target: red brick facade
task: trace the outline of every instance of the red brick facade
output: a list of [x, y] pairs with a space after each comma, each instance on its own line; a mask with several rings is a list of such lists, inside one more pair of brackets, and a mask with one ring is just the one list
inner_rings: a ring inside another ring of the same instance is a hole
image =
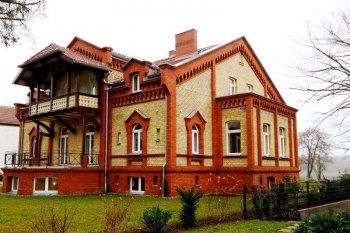
[[[266, 185], [268, 180], [276, 182], [282, 181], [286, 175], [298, 181], [299, 173], [296, 117], [296, 110], [286, 105], [284, 101], [250, 46], [244, 37], [221, 46], [213, 46], [201, 50], [197, 50], [197, 31], [191, 30], [176, 35], [176, 49], [169, 58], [154, 63], [116, 53], [109, 47], [100, 48], [79, 38], [74, 38], [72, 42], [57, 55], [57, 63], [67, 68], [68, 91], [64, 98], [66, 106], [59, 110], [45, 109], [53, 100], [39, 98], [25, 106], [17, 106], [17, 118], [25, 123], [34, 122], [36, 127], [30, 137], [33, 138], [40, 131], [39, 153], [43, 152], [41, 136], [48, 137], [46, 160], [33, 164], [36, 159], [29, 155], [30, 163], [25, 163], [23, 147], [33, 150], [32, 145], [19, 145], [18, 162], [4, 169], [4, 184], [3, 193], [13, 191], [11, 177], [18, 177], [19, 183], [17, 193], [25, 195], [35, 194], [33, 183], [36, 177], [58, 177], [58, 194], [73, 194], [109, 191], [117, 193], [127, 193], [135, 191], [147, 195], [176, 195], [177, 186], [188, 188], [193, 186], [208, 193], [241, 193], [243, 184], [257, 184]], [[257, 84], [253, 87], [262, 89], [261, 93], [247, 93], [240, 91], [233, 95], [218, 95], [222, 88], [222, 79], [227, 79], [218, 73], [225, 63], [239, 55], [254, 75]], [[81, 83], [79, 74], [85, 69], [96, 70], [99, 87], [99, 96], [68, 92], [76, 85], [78, 88], [86, 84]], [[198, 102], [203, 101], [198, 109], [179, 109], [179, 101], [193, 95], [194, 90], [189, 89], [182, 95], [177, 94], [193, 82], [199, 86], [208, 79], [211, 86], [202, 86], [209, 89], [209, 100], [200, 97], [200, 92], [194, 100], [189, 97], [186, 101]], [[55, 124], [68, 129], [69, 140], [74, 140], [74, 147], [81, 148], [77, 160], [77, 164], [62, 164], [64, 138], [57, 130]], [[228, 135], [225, 128], [228, 121], [240, 121], [239, 138], [239, 156], [228, 155]], [[98, 164], [94, 163], [93, 153], [89, 152], [86, 126], [91, 123], [97, 130], [94, 134], [98, 141]], [[262, 124], [267, 122], [271, 124], [271, 143], [273, 142], [272, 154], [268, 157], [263, 156]], [[288, 157], [280, 157], [279, 127], [284, 127], [287, 133]], [[194, 125], [198, 130], [199, 154], [193, 154], [193, 142], [192, 129]], [[134, 92], [132, 88], [132, 77], [135, 73], [139, 76], [140, 91]], [[142, 129], [142, 137], [134, 139], [133, 129], [138, 123]], [[133, 153], [132, 143], [142, 143], [142, 152], [138, 154]], [[23, 72], [14, 83], [24, 85], [26, 77]], [[30, 70], [36, 61], [29, 60], [21, 66]], [[69, 53], [86, 58], [78, 60], [79, 66], [69, 60], [76, 58]], [[35, 59], [40, 60], [52, 58], [42, 54]], [[84, 121], [81, 128], [73, 122]], [[29, 136], [24, 134], [21, 126], [20, 138]], [[179, 130], [185, 130], [185, 135], [178, 136]], [[111, 82], [110, 74], [119, 76]], [[36, 84], [50, 86], [44, 82]], [[47, 105], [40, 105], [43, 101], [47, 101]], [[187, 117], [178, 119], [184, 113]], [[73, 107], [73, 95], [76, 101]], [[31, 85], [32, 94], [35, 87]], [[72, 69], [77, 73], [69, 73]], [[54, 157], [57, 150], [59, 156]], [[45, 66], [41, 69], [51, 69]]]

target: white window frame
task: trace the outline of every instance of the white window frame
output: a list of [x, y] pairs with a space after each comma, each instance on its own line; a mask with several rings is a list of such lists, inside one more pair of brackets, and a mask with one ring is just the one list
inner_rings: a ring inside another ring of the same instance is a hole
[[[140, 92], [141, 90], [140, 83], [140, 79], [139, 74], [134, 74], [134, 76], [133, 74], [131, 78], [132, 84], [132, 91], [133, 93]], [[135, 78], [136, 80], [136, 85], [135, 82]]]
[[247, 90], [245, 90], [249, 93], [253, 92], [253, 85], [249, 84], [247, 84]]
[[[229, 134], [235, 133], [239, 133], [241, 138], [241, 128], [239, 130], [229, 130], [229, 123], [231, 122], [235, 122], [235, 121], [230, 121], [226, 123], [226, 141], [227, 155], [230, 155], [237, 156], [241, 155], [241, 152], [237, 153], [230, 153]], [[241, 127], [241, 125], [239, 121], [236, 122], [238, 122], [239, 122], [240, 126]], [[240, 152], [241, 150], [243, 148], [240, 148]]]
[[[144, 179], [144, 184], [145, 182], [145, 178], [143, 177], [130, 177], [130, 193], [133, 194], [143, 195], [144, 194], [144, 190], [142, 190], [142, 179]], [[132, 179], [138, 179], [138, 190], [133, 190], [132, 187]], [[145, 184], [144, 187], [146, 186]]]
[[279, 130], [279, 143], [280, 157], [286, 157], [286, 139], [285, 135], [286, 131], [284, 127], [280, 127]]
[[[93, 152], [94, 136], [94, 131], [90, 132], [87, 132], [87, 130], [89, 126], [94, 126], [90, 124], [91, 125], [87, 125], [85, 126], [86, 128], [85, 137], [86, 142], [85, 140], [85, 147], [87, 142], [89, 146], [88, 151], [85, 151], [85, 155], [86, 153], [88, 156], [88, 164], [94, 164], [93, 157]], [[87, 141], [86, 139], [87, 137], [88, 139]], [[86, 150], [86, 148], [84, 149]]]
[[[134, 153], [141, 154], [142, 152], [142, 127], [140, 124], [136, 124], [133, 128], [132, 133], [132, 153]], [[137, 149], [135, 149], [135, 135], [137, 138]], [[140, 126], [141, 128], [141, 129], [136, 129], [137, 126]]]
[[192, 128], [192, 154], [199, 154], [199, 130], [197, 125], [193, 125]]
[[237, 80], [233, 78], [230, 77], [229, 80], [229, 95], [233, 95], [237, 94]]
[[[266, 156], [271, 156], [270, 153], [270, 148], [271, 144], [270, 139], [270, 125], [266, 123], [264, 123], [263, 126], [263, 155]], [[265, 132], [265, 125], [267, 130]]]
[[[11, 193], [17, 194], [18, 190], [19, 182], [19, 178], [15, 176], [13, 176], [11, 180]], [[16, 187], [14, 186], [15, 182], [15, 178], [17, 180], [16, 185]]]
[[[60, 145], [59, 143], [60, 148], [59, 157], [59, 163], [62, 165], [67, 164], [68, 152], [68, 129], [66, 128], [61, 128], [60, 141]], [[65, 144], [64, 149], [64, 151], [62, 151], [62, 143], [64, 143]], [[63, 130], [67, 130], [67, 134], [63, 134]], [[63, 162], [62, 160], [63, 157]]]
[[[36, 195], [56, 195], [58, 194], [58, 190], [48, 190], [49, 184], [49, 178], [56, 178], [58, 181], [58, 178], [56, 177], [34, 177], [33, 194]], [[41, 178], [39, 179], [45, 178], [45, 190], [43, 191], [36, 191], [36, 180], [37, 178]]]

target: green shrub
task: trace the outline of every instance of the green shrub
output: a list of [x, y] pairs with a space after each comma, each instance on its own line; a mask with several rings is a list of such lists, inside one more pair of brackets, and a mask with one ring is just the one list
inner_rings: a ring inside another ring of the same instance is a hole
[[4, 175], [0, 174], [0, 183], [3, 179], [3, 176]]
[[141, 222], [149, 229], [153, 232], [159, 233], [161, 230], [167, 223], [171, 217], [172, 216], [172, 212], [171, 211], [163, 210], [158, 206], [156, 207], [148, 208], [142, 213], [141, 218]]
[[196, 222], [195, 212], [198, 207], [198, 203], [200, 199], [203, 195], [203, 192], [199, 192], [195, 191], [193, 186], [190, 190], [185, 190], [181, 187], [177, 187], [177, 193], [179, 194], [182, 207], [180, 215], [180, 218], [184, 227], [191, 227], [195, 226]]
[[302, 222], [299, 226], [299, 227], [294, 230], [293, 233], [349, 233], [350, 231], [350, 213], [342, 213], [334, 215], [318, 214], [312, 216], [308, 219]]

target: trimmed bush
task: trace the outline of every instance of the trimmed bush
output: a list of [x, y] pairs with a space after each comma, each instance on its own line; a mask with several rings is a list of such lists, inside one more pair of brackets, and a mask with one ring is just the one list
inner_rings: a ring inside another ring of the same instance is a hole
[[155, 207], [148, 208], [142, 213], [140, 221], [149, 229], [153, 232], [159, 233], [161, 230], [167, 223], [171, 217], [172, 216], [172, 212], [171, 211], [163, 210], [162, 210], [159, 206]]
[[308, 219], [302, 222], [299, 226], [299, 227], [294, 230], [293, 233], [349, 233], [350, 231], [350, 213], [342, 213], [334, 215], [318, 214], [312, 216]]
[[198, 203], [200, 199], [203, 195], [203, 192], [199, 192], [195, 191], [193, 186], [190, 190], [185, 190], [181, 187], [177, 187], [177, 193], [179, 194], [182, 207], [180, 215], [180, 218], [184, 227], [191, 227], [195, 226], [196, 222], [195, 211], [196, 211], [198, 207]]

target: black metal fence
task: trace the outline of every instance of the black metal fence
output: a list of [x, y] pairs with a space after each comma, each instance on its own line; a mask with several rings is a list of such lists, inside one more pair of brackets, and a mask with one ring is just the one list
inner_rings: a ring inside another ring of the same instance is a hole
[[[30, 152], [25, 153], [7, 152], [5, 154], [5, 166], [17, 167], [30, 166], [42, 166], [46, 167], [51, 166], [78, 166], [82, 165], [83, 157], [82, 153], [69, 152], [71, 153], [61, 153], [57, 152], [47, 153], [41, 153], [40, 156], [33, 156]], [[87, 165], [99, 165], [99, 154], [89, 154], [91, 155], [86, 155], [87, 159]]]
[[298, 214], [297, 210], [300, 209], [315, 206], [348, 199], [350, 198], [350, 174], [346, 174], [335, 180], [312, 181], [287, 183], [287, 182], [272, 185], [270, 188], [256, 185], [250, 186], [245, 185], [243, 189], [243, 214], [246, 219], [250, 215], [255, 218], [264, 219], [273, 219], [277, 220], [286, 219], [298, 219]]

